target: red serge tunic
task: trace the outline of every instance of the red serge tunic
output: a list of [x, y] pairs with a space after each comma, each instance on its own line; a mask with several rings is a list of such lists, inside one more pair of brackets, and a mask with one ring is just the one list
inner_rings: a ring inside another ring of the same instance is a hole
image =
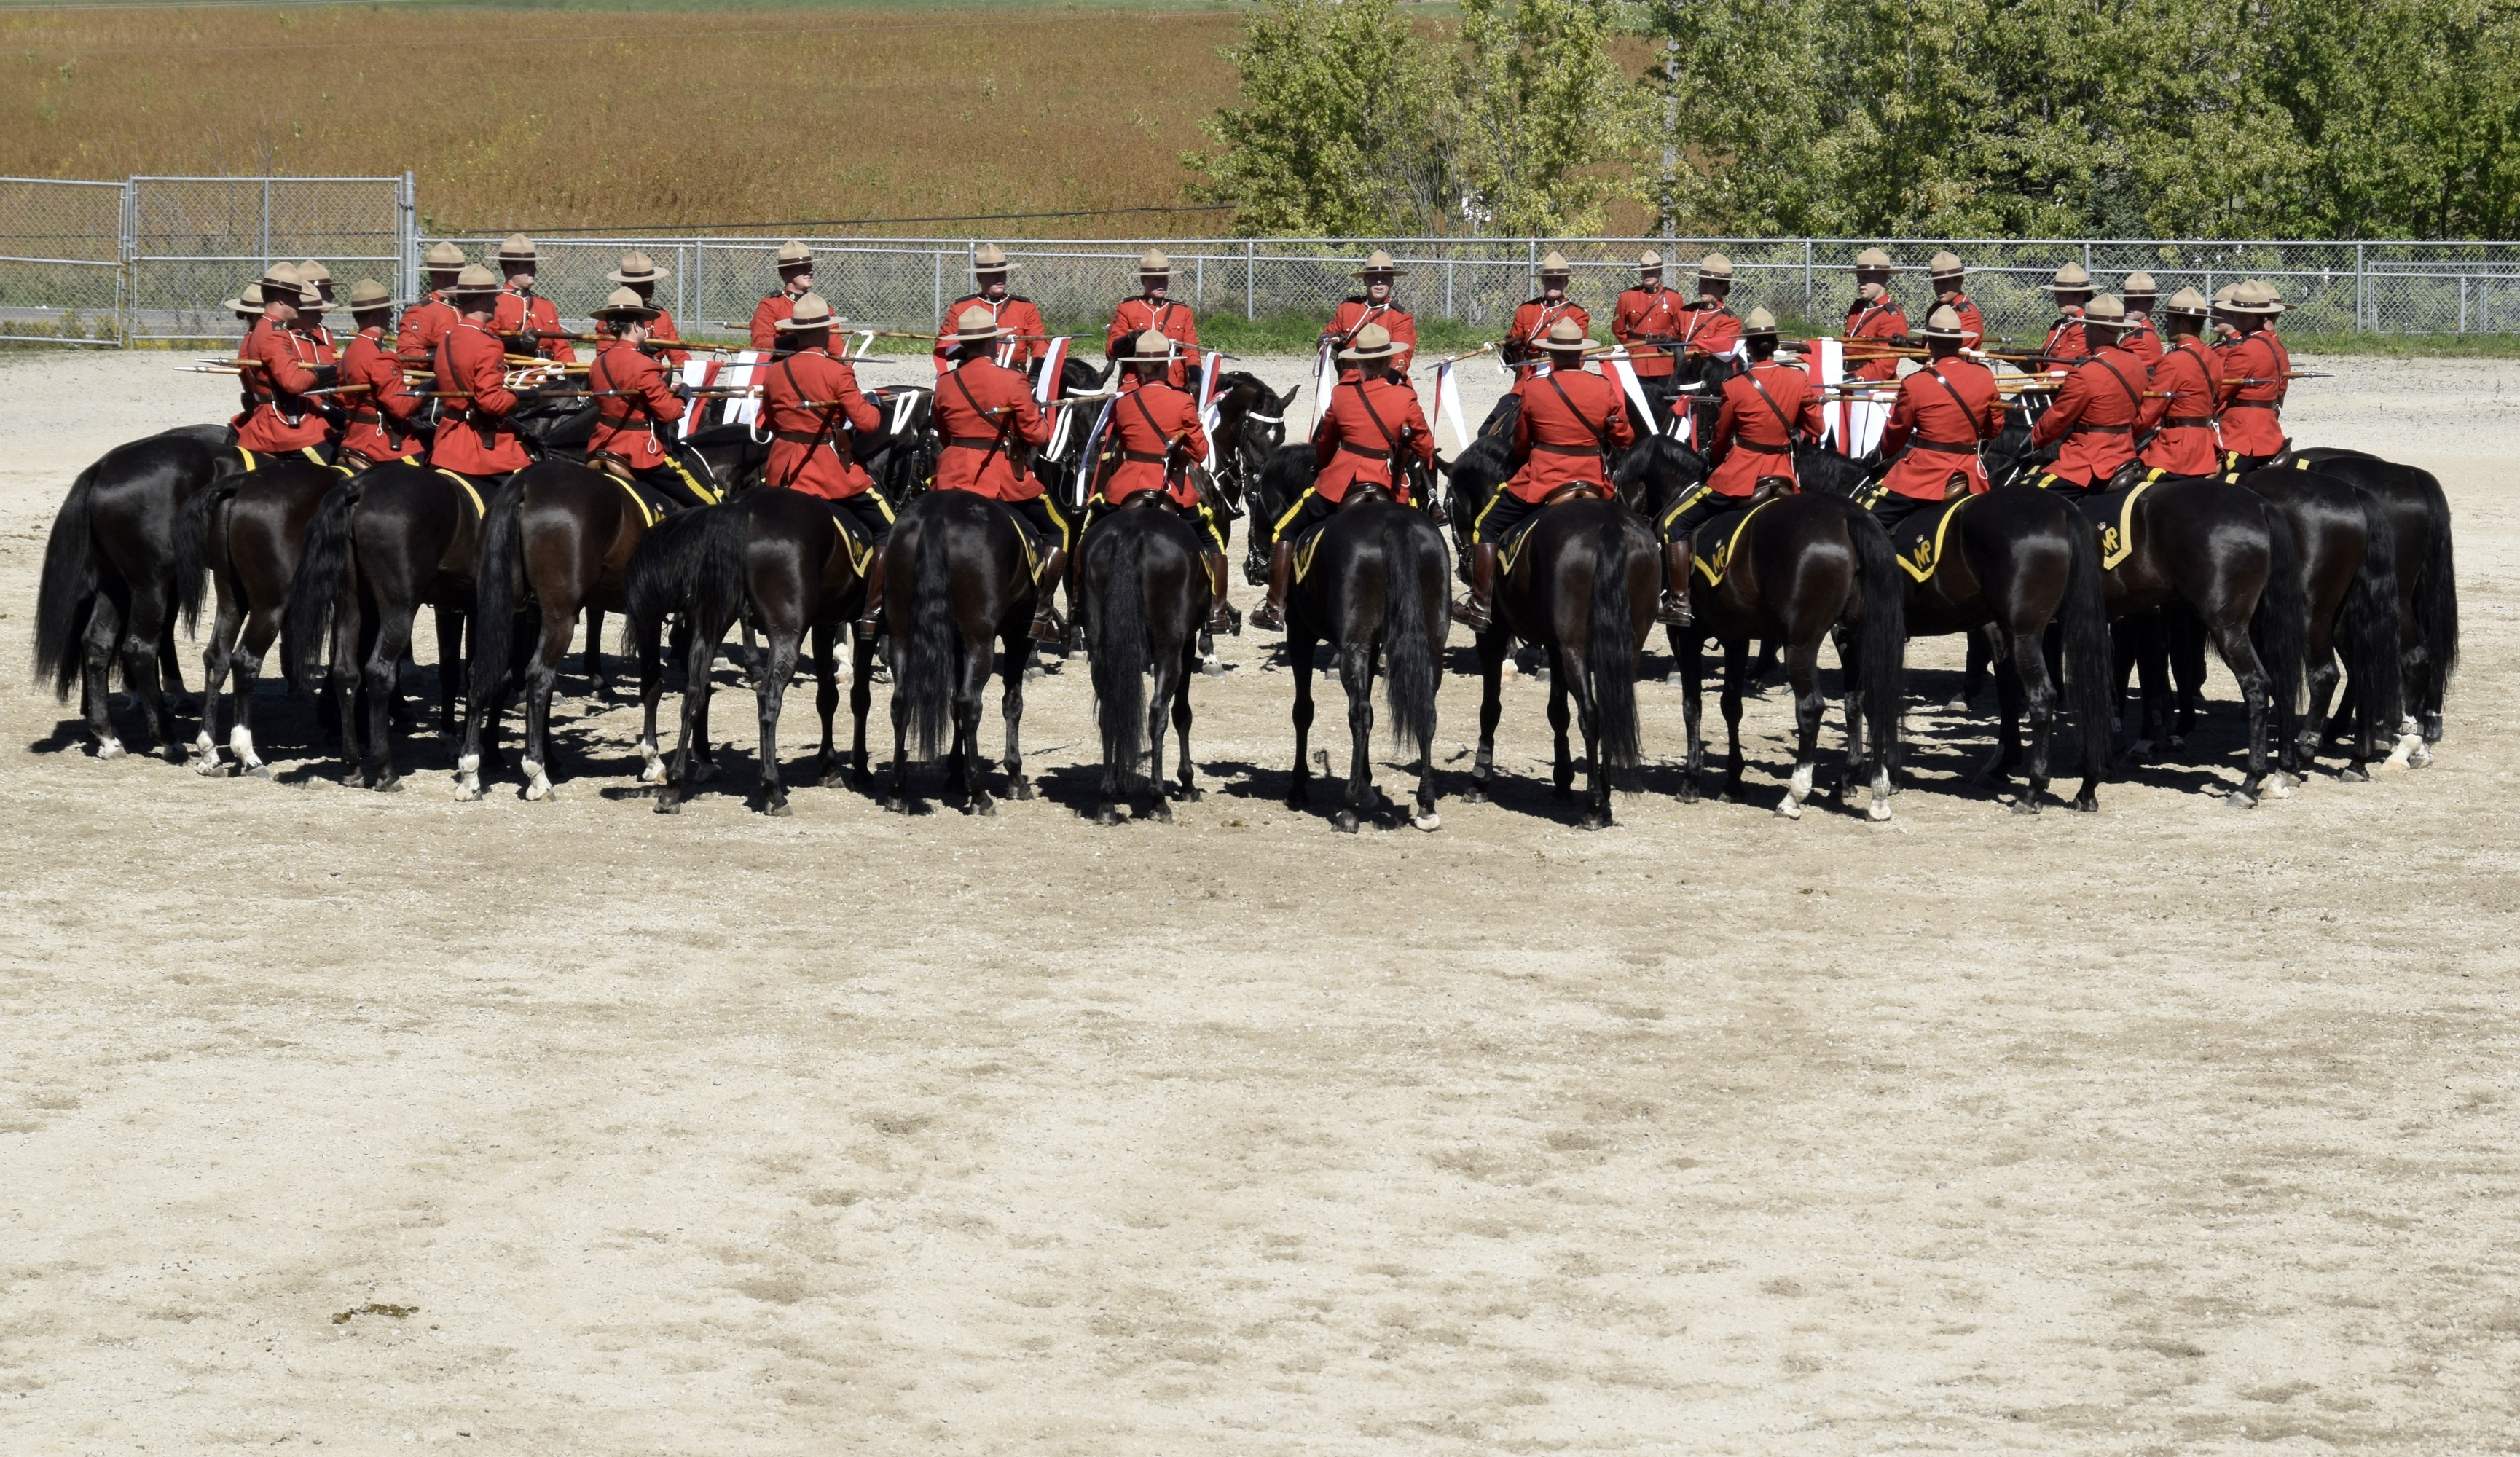
[[2060, 478], [2101, 486], [2134, 457], [2131, 432], [2141, 411], [2140, 393], [2146, 374], [2135, 356], [2111, 342], [2074, 369], [2059, 391], [2055, 403], [2040, 417], [2032, 433], [2034, 446], [2064, 441], [2051, 473]]
[[239, 361], [258, 361], [262, 367], [243, 367], [244, 384], [255, 402], [238, 429], [238, 444], [245, 449], [265, 454], [290, 452], [324, 443], [330, 433], [329, 423], [302, 395], [318, 384], [310, 369], [319, 362], [313, 340], [266, 319], [257, 321], [239, 348]]
[[[503, 289], [498, 296], [493, 320], [493, 331], [505, 340], [518, 338], [528, 326], [538, 335], [555, 335], [562, 333], [556, 306], [550, 299], [536, 296], [529, 297], [511, 289]], [[565, 339], [536, 339], [534, 351], [541, 357], [562, 363], [574, 362], [576, 357], [573, 347]]]
[[827, 499], [846, 499], [872, 488], [873, 482], [845, 441], [843, 429], [868, 433], [881, 429], [881, 414], [861, 392], [852, 366], [832, 356], [824, 347], [796, 351], [762, 369], [764, 407], [773, 439], [765, 477], [768, 485], [792, 489]]
[[1000, 365], [1021, 372], [1048, 350], [1047, 329], [1036, 305], [1028, 298], [1009, 294], [993, 304], [984, 295], [967, 296], [949, 304], [932, 354], [939, 378], [945, 375], [955, 346], [946, 341], [958, 332], [960, 314], [974, 306], [990, 309], [999, 328], [1011, 330], [1014, 337], [1000, 339], [992, 358]]
[[1761, 478], [1778, 477], [1797, 480], [1789, 427], [1815, 439], [1825, 428], [1820, 403], [1805, 370], [1767, 361], [1727, 380], [1712, 445], [1717, 464], [1708, 483], [1717, 494], [1730, 497], [1751, 496]]
[[[1188, 478], [1186, 465], [1204, 460], [1209, 446], [1192, 396], [1183, 390], [1155, 381], [1125, 392], [1113, 407], [1111, 429], [1121, 455], [1100, 492], [1106, 503], [1116, 505], [1147, 490], [1165, 489], [1177, 505], [1195, 506], [1198, 494]], [[1168, 471], [1167, 458], [1184, 468]]]
[[1635, 439], [1621, 387], [1600, 375], [1577, 370], [1558, 370], [1526, 385], [1516, 419], [1512, 450], [1526, 461], [1505, 488], [1519, 500], [1539, 504], [1552, 491], [1573, 483], [1591, 483], [1608, 492], [1607, 465], [1602, 449], [1625, 450]]
[[1677, 360], [1667, 347], [1688, 333], [1688, 326], [1681, 317], [1687, 306], [1676, 292], [1662, 286], [1649, 289], [1639, 287], [1621, 292], [1611, 318], [1610, 331], [1614, 341], [1641, 350], [1631, 363], [1640, 380], [1664, 378], [1676, 372]]
[[[1897, 341], [1906, 339], [1909, 330], [1907, 318], [1897, 301], [1886, 298], [1876, 303], [1858, 302], [1848, 314], [1845, 336], [1848, 340]], [[1897, 379], [1898, 358], [1886, 356], [1851, 362], [1848, 372], [1852, 378], [1871, 382], [1888, 382]], [[1856, 353], [1871, 353], [1869, 349], [1850, 349], [1850, 360]]]
[[2283, 378], [2289, 371], [2289, 354], [2271, 330], [2263, 329], [2244, 336], [2222, 354], [2223, 378], [2218, 384], [2223, 448], [2250, 456], [2271, 456], [2281, 450], [2285, 439], [2278, 412], [2289, 383]]
[[1965, 476], [1971, 494], [1991, 488], [1978, 450], [1982, 441], [1996, 437], [2003, 428], [2005, 410], [1993, 372], [1974, 361], [1955, 358], [1936, 360], [1904, 378], [1881, 438], [1883, 453], [1895, 453], [1904, 442], [1908, 452], [1899, 456], [1882, 483], [1886, 489], [1905, 498], [1942, 500], [1952, 475]]
[[[1333, 319], [1321, 337], [1343, 348], [1351, 345], [1357, 333], [1369, 323], [1382, 327], [1394, 342], [1403, 346], [1400, 353], [1385, 361], [1376, 361], [1377, 367], [1406, 373], [1413, 361], [1418, 336], [1413, 316], [1393, 303], [1372, 304], [1360, 296], [1344, 299], [1334, 312]], [[1341, 381], [1355, 377], [1358, 371], [1354, 362], [1340, 361], [1337, 367]]]
[[2181, 336], [2151, 372], [2151, 390], [2163, 397], [2144, 399], [2138, 426], [2138, 435], [2152, 433], [2139, 457], [2146, 466], [2178, 476], [2213, 475], [2220, 463], [2213, 409], [2218, 392], [2216, 377], [2221, 360], [2194, 336]]
[[1168, 298], [1159, 302], [1141, 296], [1121, 300], [1106, 333], [1106, 358], [1125, 340], [1134, 340], [1137, 335], [1152, 330], [1176, 341], [1179, 354], [1167, 373], [1166, 382], [1176, 389], [1187, 387], [1190, 369], [1198, 352], [1198, 339], [1192, 309]]
[[1362, 481], [1383, 486], [1405, 504], [1408, 493], [1405, 478], [1394, 480], [1394, 456], [1411, 453], [1431, 469], [1435, 454], [1435, 442], [1413, 387], [1378, 376], [1341, 379], [1311, 441], [1317, 453], [1317, 473], [1312, 489], [1324, 500], [1338, 505], [1352, 484]]
[[1017, 446], [1047, 444], [1053, 422], [1036, 406], [1023, 376], [985, 358], [968, 360], [943, 375], [937, 383], [931, 404], [941, 446], [934, 488], [965, 490], [1003, 501], [1021, 502], [1042, 495], [1044, 487], [1015, 457]]
[[441, 394], [470, 396], [466, 399], [446, 398], [442, 403], [442, 420], [434, 433], [428, 464], [470, 477], [506, 474], [525, 467], [531, 460], [507, 420], [518, 401], [504, 386], [505, 341], [477, 323], [463, 319], [439, 341], [433, 366], [436, 386]]
[[361, 384], [370, 387], [364, 395], [347, 395], [347, 424], [340, 447], [373, 462], [392, 461], [412, 452], [417, 442], [398, 428], [410, 422], [422, 403], [403, 379], [403, 366], [397, 354], [383, 349], [381, 327], [363, 330], [349, 341], [343, 351], [339, 376], [342, 386]]
[[655, 425], [681, 420], [685, 402], [672, 393], [662, 365], [620, 340], [608, 338], [600, 342], [587, 376], [589, 390], [616, 396], [597, 399], [599, 418], [588, 444], [589, 453], [608, 452], [624, 458], [633, 470], [646, 471], [663, 463], [666, 453], [656, 434]]
[[417, 370], [429, 369], [437, 342], [461, 318], [443, 291], [437, 291], [404, 313], [399, 320], [395, 354], [406, 368]]

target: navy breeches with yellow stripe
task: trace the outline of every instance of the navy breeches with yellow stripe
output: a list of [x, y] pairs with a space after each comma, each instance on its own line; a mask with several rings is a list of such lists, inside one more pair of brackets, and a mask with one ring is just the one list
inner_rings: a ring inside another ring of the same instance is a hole
[[1025, 501], [1002, 503], [1013, 514], [1032, 527], [1045, 550], [1054, 546], [1063, 551], [1070, 549], [1068, 524], [1046, 494]]

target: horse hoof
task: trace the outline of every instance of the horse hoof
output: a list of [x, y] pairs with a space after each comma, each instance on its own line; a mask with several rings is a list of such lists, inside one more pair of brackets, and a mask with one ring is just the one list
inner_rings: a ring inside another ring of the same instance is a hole
[[1182, 786], [1175, 792], [1175, 797], [1185, 802], [1202, 802], [1204, 796], [1203, 790], [1192, 786]]
[[1440, 830], [1442, 823], [1440, 814], [1432, 810], [1413, 815], [1412, 826], [1421, 832], [1432, 833]]
[[2338, 772], [2338, 781], [2346, 783], [2367, 783], [2371, 777], [2370, 773], [2361, 765], [2349, 765]]
[[912, 806], [906, 798], [887, 796], [880, 800], [881, 807], [887, 812], [908, 815]]
[[[1869, 821], [1875, 823], [1887, 823], [1892, 817], [1892, 808], [1885, 797], [1875, 797], [1868, 807], [1867, 816]], [[2035, 802], [2030, 812], [2037, 812]]]
[[269, 780], [273, 777], [272, 772], [267, 763], [258, 762], [240, 768], [237, 772], [240, 777]]
[[2017, 815], [2039, 815], [2042, 811], [2042, 804], [2034, 794], [2026, 794], [2010, 804], [2010, 813]]
[[98, 743], [95, 750], [95, 757], [100, 760], [110, 760], [124, 756], [127, 751], [118, 741], [105, 740]]
[[788, 817], [793, 813], [788, 800], [783, 797], [764, 805], [764, 813], [771, 817]]
[[1965, 715], [1970, 709], [1969, 701], [1963, 697], [1957, 697], [1943, 705], [1943, 712], [1952, 715]]
[[2418, 769], [2430, 767], [2434, 761], [2434, 753], [2427, 748], [2419, 745], [2411, 752], [2408, 759], [2409, 767]]
[[1802, 816], [1803, 806], [1789, 797], [1778, 803], [1775, 811], [1778, 816], [1791, 820], [1797, 820]]
[[1676, 800], [1683, 804], [1694, 804], [1700, 801], [1701, 794], [1697, 786], [1693, 784], [1685, 784], [1676, 794]]
[[379, 793], [394, 794], [403, 792], [404, 786], [399, 775], [380, 779], [374, 786], [374, 790]]
[[1226, 671], [1226, 665], [1218, 659], [1211, 656], [1205, 660], [1202, 665], [1202, 669], [1206, 675], [1213, 677], [1222, 677]]
[[1028, 779], [1016, 778], [1011, 783], [1011, 797], [1019, 801], [1028, 801], [1036, 797], [1036, 791]]
[[2224, 802], [2227, 808], [2244, 810], [2257, 808], [2258, 799], [2244, 791], [2233, 789], [2225, 797]]
[[1148, 816], [1152, 822], [1169, 824], [1174, 822], [1174, 815], [1168, 803], [1159, 796], [1154, 801]]
[[1115, 805], [1103, 804], [1098, 808], [1095, 819], [1097, 825], [1105, 827], [1118, 826], [1123, 819]]
[[2076, 812], [2085, 813], [2095, 813], [2099, 807], [2095, 795], [2084, 794], [2071, 801], [2070, 808]]
[[217, 758], [210, 756], [204, 756], [192, 761], [190, 766], [197, 775], [207, 778], [221, 778], [227, 775], [227, 766]]
[[1606, 813], [1587, 813], [1578, 821], [1578, 828], [1587, 831], [1597, 831], [1610, 827], [1612, 823], [1611, 816]]
[[995, 801], [989, 797], [983, 795], [978, 797], [966, 806], [965, 814], [982, 817], [994, 817], [997, 811]]
[[1334, 829], [1342, 833], [1355, 834], [1359, 832], [1360, 820], [1356, 812], [1343, 807], [1333, 815], [1331, 822]]
[[1474, 782], [1457, 797], [1464, 803], [1479, 804], [1490, 802], [1490, 797], [1484, 786]]
[[1289, 795], [1284, 803], [1284, 807], [1290, 811], [1301, 812], [1307, 809], [1309, 804], [1308, 795], [1298, 793]]
[[2290, 776], [2281, 771], [2276, 771], [2268, 778], [2263, 787], [2264, 797], [2280, 799], [2289, 798], [2292, 793], [2293, 782]]
[[483, 798], [483, 792], [478, 780], [468, 778], [459, 781], [455, 789], [454, 797], [459, 802], [472, 802]]
[[163, 757], [168, 763], [178, 766], [186, 765], [190, 757], [190, 751], [181, 743], [168, 743], [160, 746], [155, 752], [155, 756]]
[[678, 815], [682, 809], [682, 803], [679, 797], [669, 793], [660, 797], [655, 807], [655, 813], [665, 815]]

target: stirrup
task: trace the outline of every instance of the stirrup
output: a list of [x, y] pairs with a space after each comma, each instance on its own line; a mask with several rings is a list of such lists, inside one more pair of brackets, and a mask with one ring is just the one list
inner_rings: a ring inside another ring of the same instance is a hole
[[1676, 594], [1667, 590], [1660, 594], [1662, 600], [1657, 606], [1656, 620], [1659, 624], [1677, 626], [1694, 626], [1693, 610], [1687, 594]]
[[1266, 600], [1254, 609], [1247, 620], [1249, 625], [1257, 629], [1284, 631], [1285, 623], [1282, 605]]
[[1474, 595], [1457, 600], [1452, 607], [1454, 619], [1477, 632], [1484, 632], [1493, 625], [1492, 608], [1479, 603]]

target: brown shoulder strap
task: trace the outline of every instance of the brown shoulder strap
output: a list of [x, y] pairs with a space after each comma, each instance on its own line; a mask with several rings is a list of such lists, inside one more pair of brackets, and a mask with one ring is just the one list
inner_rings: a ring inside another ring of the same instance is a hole
[[2094, 353], [2090, 358], [2090, 362], [2098, 365], [2109, 372], [2125, 391], [2132, 405], [2140, 414], [2140, 392], [2127, 381], [2123, 374], [2117, 370], [2098, 354]]
[[1545, 378], [1579, 424], [1583, 425], [1596, 439], [1598, 446], [1605, 460], [1609, 451], [1608, 430], [1606, 422], [1598, 428], [1589, 420], [1566, 393], [1553, 371]]
[[1395, 466], [1401, 450], [1400, 444], [1394, 433], [1382, 421], [1371, 402], [1371, 397], [1365, 387], [1366, 382], [1361, 373], [1353, 385], [1361, 403], [1384, 438]]
[[1788, 447], [1794, 443], [1796, 432], [1793, 424], [1759, 380], [1755, 368], [1744, 370], [1742, 377], [1747, 379], [1753, 388], [1776, 416], [1784, 431]]
[[1923, 372], [1931, 377], [1944, 389], [1968, 423], [1975, 437], [1981, 442], [1990, 438], [1982, 428], [1978, 415], [1972, 411], [1954, 386], [1929, 364]]

